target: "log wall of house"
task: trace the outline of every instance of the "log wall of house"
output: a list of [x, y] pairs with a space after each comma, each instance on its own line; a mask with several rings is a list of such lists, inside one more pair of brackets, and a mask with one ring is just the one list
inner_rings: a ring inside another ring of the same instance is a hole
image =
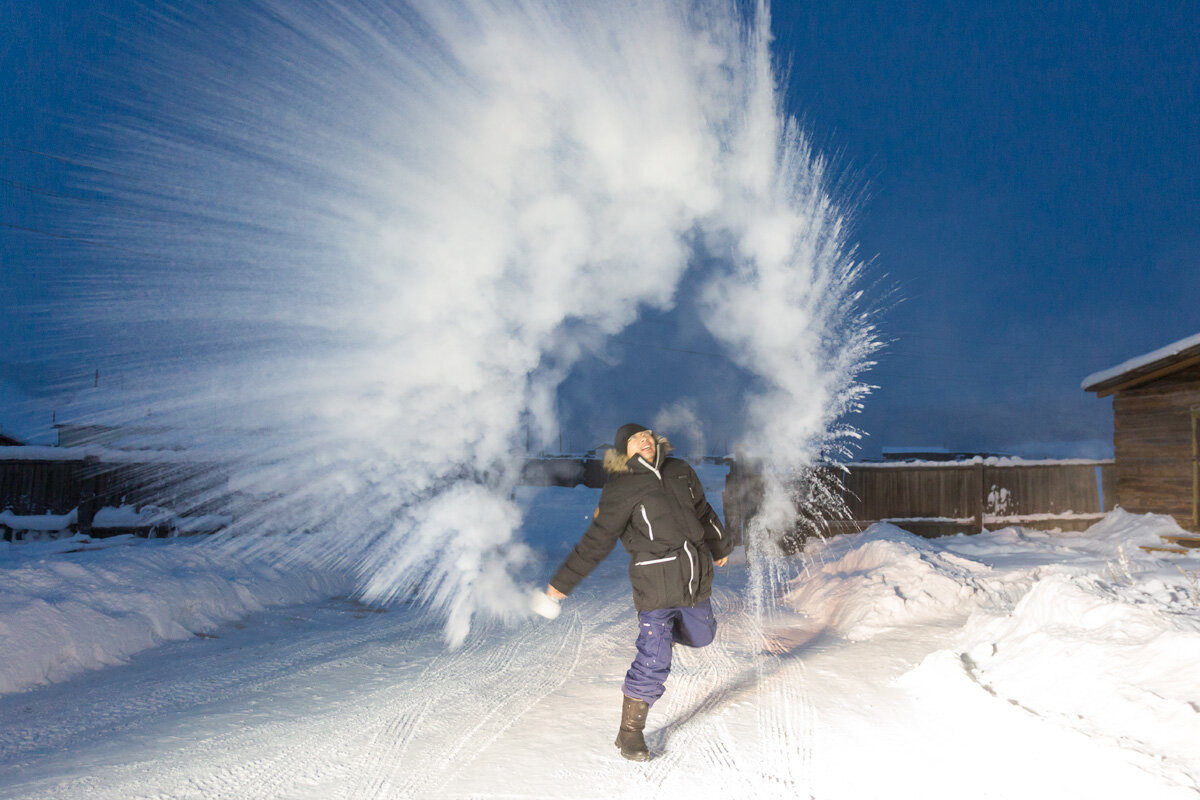
[[1124, 509], [1137, 513], [1169, 513], [1184, 527], [1195, 528], [1194, 507], [1195, 499], [1193, 411], [1200, 410], [1200, 364], [1139, 387], [1118, 391], [1114, 396], [1114, 447], [1117, 469], [1117, 501]]

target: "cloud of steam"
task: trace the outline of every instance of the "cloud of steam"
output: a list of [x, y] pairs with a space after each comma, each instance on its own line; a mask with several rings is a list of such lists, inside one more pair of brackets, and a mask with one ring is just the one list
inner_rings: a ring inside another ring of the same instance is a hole
[[623, 330], [643, 307], [670, 307], [699, 235], [724, 265], [702, 276], [706, 324], [739, 364], [766, 379], [767, 391], [747, 399], [748, 451], [783, 470], [815, 462], [854, 433], [838, 424], [867, 391], [856, 379], [876, 345], [869, 319], [857, 308], [859, 271], [823, 162], [780, 108], [770, 57], [768, 11], [717, 0], [644, 0], [604, 3], [343, 0], [342, 2], [230, 1], [140, 8], [100, 104], [92, 186], [106, 201], [76, 232], [93, 243], [82, 266], [63, 264], [56, 277], [71, 309], [63, 348], [102, 348], [112, 356], [123, 391], [94, 397], [89, 418], [126, 425], [149, 418], [163, 436], [211, 459], [222, 479], [196, 499], [231, 504], [240, 541], [269, 553], [271, 532], [307, 530], [311, 553], [356, 571], [368, 600], [415, 599], [446, 615], [448, 641], [462, 642], [476, 613], [510, 614], [520, 601], [512, 576], [528, 556], [514, 536], [520, 514], [507, 497], [516, 479], [512, 457], [529, 425], [551, 438], [557, 385], [593, 342]]
[[672, 435], [671, 440], [677, 454], [690, 458], [706, 455], [704, 426], [692, 400], [679, 400], [665, 407], [655, 415], [651, 424], [654, 430], [668, 432]]

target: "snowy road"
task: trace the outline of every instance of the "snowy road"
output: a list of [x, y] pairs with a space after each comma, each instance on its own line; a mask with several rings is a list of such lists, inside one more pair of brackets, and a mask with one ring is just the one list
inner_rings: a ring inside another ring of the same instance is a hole
[[[168, 644], [122, 665], [32, 692], [0, 698], [6, 734], [0, 746], [0, 797], [330, 797], [585, 796], [626, 782], [631, 790], [670, 782], [684, 756], [712, 779], [736, 794], [735, 745], [715, 709], [742, 703], [756, 684], [754, 666], [731, 639], [683, 662], [650, 740], [665, 756], [643, 769], [620, 761], [610, 743], [621, 677], [627, 665], [634, 626], [617, 563], [608, 562], [600, 596], [583, 592], [558, 622], [480, 629], [460, 651], [446, 652], [438, 625], [407, 609], [378, 613], [345, 601], [261, 613], [213, 638]], [[725, 591], [722, 603], [737, 620], [735, 596]], [[776, 720], [773, 735], [785, 736], [787, 726]]]
[[745, 568], [725, 569], [715, 596], [721, 628], [714, 646], [680, 655], [665, 697], [651, 711], [647, 741], [659, 757], [645, 765], [620, 760], [611, 742], [619, 713], [619, 683], [631, 657], [635, 625], [620, 555], [606, 562], [570, 600], [559, 620], [483, 627], [459, 651], [446, 651], [437, 624], [408, 609], [374, 612], [346, 600], [261, 612], [210, 637], [170, 643], [137, 656], [127, 665], [94, 671], [62, 683], [0, 698], [0, 798], [482, 798], [989, 797], [1118, 798], [1197, 797], [1110, 741], [1081, 734], [986, 692], [964, 670], [937, 672], [923, 682], [925, 656], [943, 647], [954, 629], [929, 625], [852, 643], [799, 617], [774, 619], [764, 632], [742, 605]]

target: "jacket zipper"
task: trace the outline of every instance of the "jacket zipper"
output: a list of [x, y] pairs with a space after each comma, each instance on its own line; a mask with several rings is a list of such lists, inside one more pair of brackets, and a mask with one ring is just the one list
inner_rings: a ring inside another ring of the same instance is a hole
[[648, 535], [650, 540], [653, 541], [654, 539], [653, 529], [647, 514], [644, 503], [640, 506], [642, 515], [648, 529]]
[[715, 522], [710, 521], [710, 524], [718, 534], [718, 539], [723, 539], [722, 533], [720, 529]]
[[[684, 542], [683, 550], [689, 559], [690, 577], [688, 587], [689, 595], [694, 597], [695, 591], [694, 584], [696, 579], [695, 572], [695, 560], [688, 548], [688, 543]], [[647, 526], [649, 539], [653, 542], [653, 529], [648, 517], [644, 504], [640, 505], [643, 518]], [[658, 563], [675, 560], [675, 556], [643, 562], [636, 562], [636, 566]], [[650, 464], [645, 459], [637, 456], [656, 476], [662, 483], [662, 476], [659, 470]], [[689, 483], [689, 491], [694, 499], [692, 488]], [[720, 539], [720, 529], [716, 530]]]
[[661, 482], [662, 480], [662, 476], [659, 470], [648, 462], [643, 458], [639, 455], [636, 457], [651, 470]]
[[693, 586], [695, 579], [695, 562], [689, 550], [686, 541], [683, 549], [689, 560], [690, 571], [689, 588], [688, 587], [689, 595], [694, 596], [695, 590]]

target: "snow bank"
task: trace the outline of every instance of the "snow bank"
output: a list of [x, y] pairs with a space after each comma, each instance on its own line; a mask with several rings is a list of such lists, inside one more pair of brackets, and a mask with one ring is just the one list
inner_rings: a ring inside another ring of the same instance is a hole
[[55, 532], [64, 531], [77, 522], [77, 509], [72, 509], [69, 513], [62, 514], [18, 515], [7, 509], [0, 512], [0, 524], [14, 531], [23, 532]]
[[[166, 532], [181, 534], [213, 533], [229, 527], [233, 522], [233, 516], [226, 514], [213, 514], [180, 516], [167, 509], [151, 505], [139, 507], [124, 505], [115, 507], [104, 507], [97, 510], [92, 518], [92, 528], [101, 530], [160, 527]], [[70, 528], [78, 523], [78, 508], [64, 514], [46, 514], [24, 515], [16, 514], [9, 510], [0, 511], [0, 525], [20, 535], [22, 539], [39, 538], [59, 539], [67, 536]], [[50, 534], [49, 537], [32, 536], [28, 534]]]
[[42, 543], [0, 544], [0, 694], [20, 691], [36, 685], [63, 680], [86, 669], [125, 662], [131, 655], [164, 642], [210, 632], [219, 626], [269, 606], [298, 603], [350, 592], [350, 580], [306, 563], [266, 564], [223, 556], [217, 549], [195, 540], [146, 541], [128, 535], [94, 542], [84, 536]]
[[1200, 553], [1186, 557], [1145, 554], [1137, 545], [1157, 543], [1159, 535], [1180, 532], [1171, 518], [1151, 515], [1137, 516], [1117, 511], [1084, 534], [1059, 540], [1082, 556], [1073, 565], [1069, 560], [1041, 572], [1027, 593], [1011, 608], [975, 612], [962, 631], [958, 645], [965, 665], [980, 684], [1002, 698], [1092, 736], [1107, 737], [1186, 776], [1191, 784], [1200, 784], [1200, 598]]
[[1065, 725], [1123, 742], [1128, 747], [1162, 759], [1188, 776], [1192, 783], [1200, 782], [1200, 619], [1195, 606], [1173, 608], [1132, 587], [1118, 587], [1098, 578], [1052, 574], [1039, 581], [1007, 615], [975, 614], [964, 629], [960, 642], [967, 668], [984, 688], [1039, 715], [1055, 717]]
[[786, 599], [790, 605], [849, 639], [862, 640], [902, 626], [938, 624], [957, 629], [949, 640], [951, 647], [934, 652], [897, 684], [916, 692], [968, 678], [990, 695], [1091, 737], [1110, 740], [1145, 765], [1174, 775], [1185, 785], [1200, 785], [1200, 580], [1200, 555], [1147, 554], [1138, 545], [1159, 543], [1161, 535], [1180, 532], [1169, 516], [1132, 515], [1118, 509], [1083, 533], [1048, 533], [1012, 527], [978, 535], [922, 540], [891, 525], [879, 524], [860, 534], [836, 538], [814, 550], [810, 573], [796, 581]]
[[118, 507], [105, 507], [96, 511], [93, 518], [93, 526], [101, 528], [143, 527], [168, 522], [175, 516], [170, 512], [156, 506], [145, 506], [138, 508], [127, 505]]
[[861, 534], [836, 537], [815, 553], [810, 574], [797, 580], [785, 601], [822, 625], [832, 628], [850, 640], [863, 640], [899, 626], [963, 620], [980, 601], [980, 579], [988, 574], [989, 568], [953, 554], [934, 544], [888, 523], [876, 523]]

